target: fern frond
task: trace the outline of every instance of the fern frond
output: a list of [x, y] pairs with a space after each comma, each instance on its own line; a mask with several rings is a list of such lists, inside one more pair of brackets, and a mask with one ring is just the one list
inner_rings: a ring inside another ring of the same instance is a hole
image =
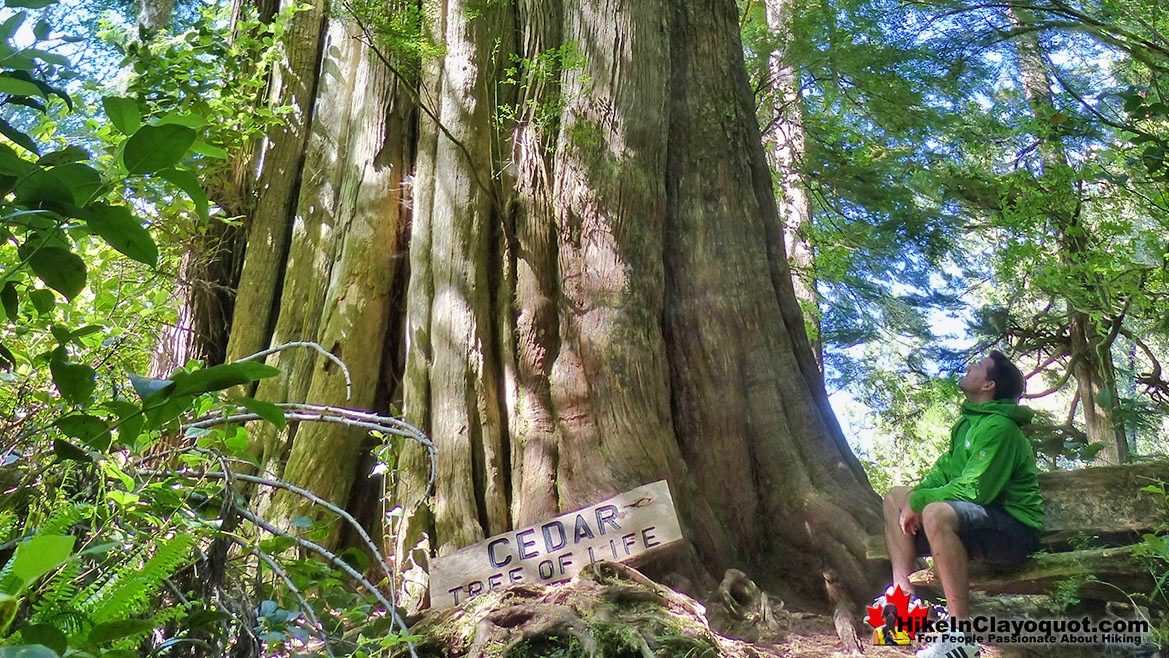
[[161, 543], [155, 552], [143, 565], [139, 573], [133, 574], [125, 573], [133, 567], [134, 562], [121, 564], [110, 580], [82, 604], [95, 624], [126, 618], [140, 611], [148, 601], [148, 597], [156, 596], [164, 580], [172, 575], [186, 562], [195, 543], [194, 537], [187, 534], [180, 534]]
[[62, 612], [74, 610], [81, 565], [77, 560], [71, 560], [61, 570], [42, 586], [41, 594], [33, 607], [33, 623], [42, 623], [46, 620]]

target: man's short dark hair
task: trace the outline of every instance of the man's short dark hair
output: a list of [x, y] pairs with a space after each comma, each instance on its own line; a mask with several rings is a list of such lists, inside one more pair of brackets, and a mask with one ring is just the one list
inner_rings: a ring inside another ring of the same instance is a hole
[[1021, 372], [1004, 354], [996, 350], [989, 353], [989, 357], [994, 365], [987, 371], [987, 378], [995, 383], [995, 399], [1017, 401], [1022, 395], [1025, 389], [1025, 379]]

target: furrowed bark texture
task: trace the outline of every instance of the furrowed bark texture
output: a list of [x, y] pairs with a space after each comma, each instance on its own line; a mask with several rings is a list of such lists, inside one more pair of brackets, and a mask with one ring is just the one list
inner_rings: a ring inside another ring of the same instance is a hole
[[[403, 444], [387, 504], [407, 507], [392, 529], [394, 559], [408, 607], [424, 604], [428, 558], [659, 479], [668, 478], [689, 543], [662, 563], [701, 576], [743, 566], [760, 580], [844, 600], [867, 600], [879, 585], [865, 563], [864, 538], [880, 526], [878, 501], [832, 415], [793, 289], [776, 202], [744, 68], [734, 1], [669, 0], [499, 1], [436, 0], [425, 5], [426, 26], [444, 54], [422, 61], [413, 115], [389, 75], [341, 22], [317, 14], [321, 56], [316, 68], [303, 66], [285, 96], [306, 88], [306, 122], [269, 138], [270, 158], [257, 169], [257, 202], [240, 300], [247, 291], [257, 318], [231, 337], [239, 355], [290, 340], [316, 339], [354, 369], [354, 400], [340, 400], [339, 377], [311, 353], [287, 352], [271, 359], [285, 374], [258, 387], [261, 399], [334, 403], [383, 411], [400, 378], [405, 418], [431, 435], [439, 451], [435, 496], [416, 512], [410, 504], [425, 495], [429, 468], [423, 449]], [[361, 435], [303, 427], [256, 435], [266, 465], [340, 503], [350, 498], [362, 454]], [[400, 237], [409, 218], [409, 275], [404, 322], [393, 317], [405, 246]], [[406, 358], [401, 373], [381, 367], [397, 350], [399, 324]], [[396, 191], [411, 171], [408, 219]], [[277, 499], [268, 513], [290, 515], [292, 502]]]

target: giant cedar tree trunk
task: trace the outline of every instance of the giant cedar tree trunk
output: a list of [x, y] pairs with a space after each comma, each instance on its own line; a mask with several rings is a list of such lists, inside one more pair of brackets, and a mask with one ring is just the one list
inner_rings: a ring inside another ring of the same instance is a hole
[[[344, 400], [338, 373], [310, 353], [286, 352], [272, 358], [285, 375], [262, 383], [256, 395], [273, 401], [309, 401], [384, 410], [400, 376], [405, 417], [431, 435], [438, 449], [437, 489], [431, 503], [395, 526], [395, 560], [415, 605], [423, 598], [428, 557], [661, 478], [669, 478], [690, 544], [670, 566], [715, 574], [734, 564], [795, 589], [860, 602], [876, 586], [864, 560], [863, 538], [879, 526], [878, 501], [831, 413], [792, 287], [776, 205], [745, 73], [733, 0], [494, 1], [437, 0], [424, 8], [444, 55], [425, 61], [417, 81], [397, 76], [356, 39], [351, 23], [326, 16], [323, 4], [297, 15], [291, 54], [272, 95], [296, 106], [291, 125], [269, 137], [259, 169], [247, 255], [232, 335], [234, 356], [291, 340], [316, 339], [353, 368], [355, 398]], [[303, 425], [279, 434], [263, 429], [255, 439], [267, 466], [337, 502], [350, 501], [366, 487], [361, 433]], [[389, 504], [406, 504], [422, 496], [428, 472], [424, 451], [409, 443], [400, 452]], [[286, 514], [294, 502], [277, 499], [268, 513]], [[408, 252], [409, 290], [401, 290]]]

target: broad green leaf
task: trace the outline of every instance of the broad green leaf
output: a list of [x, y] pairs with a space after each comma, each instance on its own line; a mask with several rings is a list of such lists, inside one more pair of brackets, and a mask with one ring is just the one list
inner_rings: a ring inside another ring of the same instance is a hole
[[116, 129], [125, 135], [133, 135], [139, 128], [141, 124], [141, 114], [136, 102], [132, 99], [114, 96], [107, 96], [102, 99], [102, 104], [108, 117]]
[[59, 168], [48, 169], [38, 168], [21, 181], [14, 190], [18, 201], [31, 207], [61, 208], [65, 205], [71, 205], [74, 196], [68, 185], [68, 181], [59, 172]]
[[15, 284], [11, 281], [6, 283], [0, 291], [0, 304], [2, 304], [5, 314], [9, 320], [16, 320], [19, 313], [19, 302], [18, 295]]
[[56, 3], [58, 0], [5, 0], [5, 4], [10, 7], [16, 7], [34, 9], [40, 9]]
[[227, 159], [231, 156], [225, 149], [209, 144], [202, 140], [198, 140], [192, 145], [191, 150], [195, 153], [218, 159]]
[[39, 41], [45, 40], [50, 34], [52, 27], [48, 21], [43, 19], [38, 21], [34, 27], [33, 33], [35, 38]]
[[88, 414], [76, 414], [61, 418], [55, 423], [59, 430], [67, 436], [81, 441], [96, 450], [101, 451], [109, 447], [111, 436], [108, 425], [104, 420]]
[[[12, 559], [9, 571], [21, 580], [25, 589], [35, 583], [40, 577], [64, 563], [70, 557], [76, 538], [66, 535], [36, 535], [28, 540], [18, 545]], [[9, 592], [9, 594], [19, 594], [19, 592]]]
[[157, 175], [184, 191], [191, 199], [195, 206], [197, 212], [202, 219], [209, 219], [209, 201], [196, 176], [189, 171], [173, 168], [169, 168], [157, 172]]
[[8, 74], [0, 73], [0, 93], [17, 95], [22, 96], [44, 96], [41, 88], [34, 83], [19, 79]]
[[[0, 41], [6, 42], [11, 40], [19, 29], [27, 17], [27, 12], [17, 12], [4, 21], [0, 26]], [[6, 3], [9, 7], [14, 5]]]
[[50, 624], [27, 624], [20, 629], [22, 641], [29, 644], [38, 644], [46, 646], [58, 654], [64, 654], [68, 648], [68, 640], [64, 633]]
[[12, 148], [5, 144], [0, 144], [0, 173], [8, 175], [21, 176], [28, 174], [31, 170], [35, 168], [34, 164], [20, 157]]
[[[75, 162], [54, 167], [51, 171], [64, 186], [70, 191], [75, 206], [84, 206], [101, 193], [104, 184], [101, 175], [98, 171], [87, 165]], [[70, 213], [74, 215], [79, 214], [73, 209], [68, 209]]]
[[94, 626], [88, 635], [88, 642], [95, 645], [107, 644], [111, 642], [144, 634], [153, 630], [156, 624], [149, 620], [131, 620], [126, 620], [107, 622]]
[[12, 126], [8, 121], [0, 118], [0, 134], [6, 137], [13, 142], [33, 153], [39, 155], [39, 148], [33, 139], [28, 135]]
[[178, 162], [187, 152], [196, 139], [196, 131], [185, 126], [171, 124], [160, 126], [142, 126], [126, 141], [122, 155], [122, 162], [130, 174], [141, 174], [153, 172], [170, 167]]
[[34, 307], [39, 314], [50, 313], [55, 306], [56, 302], [54, 294], [49, 289], [37, 289], [29, 292], [29, 298]]
[[39, 49], [31, 48], [23, 50], [22, 54], [39, 60], [49, 65], [66, 67], [70, 64], [69, 59], [63, 55]]
[[88, 463], [94, 460], [88, 453], [67, 441], [60, 439], [54, 439], [53, 443], [54, 447], [54, 455], [59, 460], [69, 460]]
[[74, 404], [82, 404], [89, 400], [96, 386], [96, 371], [88, 365], [68, 362], [60, 359], [53, 359], [50, 363], [50, 372], [57, 389], [63, 398]]
[[71, 300], [85, 288], [87, 269], [81, 258], [68, 250], [57, 247], [43, 247], [26, 255], [29, 265], [33, 271], [47, 286], [56, 290]]
[[168, 379], [153, 379], [131, 374], [130, 377], [131, 383], [136, 392], [144, 402], [158, 395], [166, 394], [173, 388], [174, 382]]
[[258, 400], [250, 397], [245, 397], [238, 400], [239, 404], [280, 429], [284, 429], [287, 422], [283, 410], [275, 404], [267, 401]]
[[118, 414], [117, 432], [119, 441], [126, 446], [133, 447], [142, 432], [143, 426], [145, 420], [138, 406], [126, 400], [119, 399], [111, 402], [110, 406], [113, 411]]
[[150, 234], [127, 206], [111, 206], [103, 204], [96, 204], [86, 209], [85, 218], [90, 229], [100, 236], [112, 247], [130, 258], [151, 266], [157, 266], [158, 248]]
[[13, 646], [0, 648], [0, 658], [59, 658], [58, 654], [50, 648], [41, 644], [32, 644], [28, 645]]
[[169, 394], [174, 397], [199, 394], [227, 389], [233, 386], [245, 384], [262, 379], [279, 375], [281, 371], [274, 367], [254, 361], [242, 361], [205, 368], [188, 373], [180, 371], [171, 375], [176, 387]]
[[171, 112], [158, 119], [151, 122], [152, 125], [182, 125], [196, 130], [205, 126], [208, 124], [207, 119], [200, 114]]
[[62, 149], [45, 154], [39, 158], [36, 164], [43, 166], [55, 166], [75, 162], [90, 160], [90, 154], [85, 150], [77, 146], [68, 146]]

